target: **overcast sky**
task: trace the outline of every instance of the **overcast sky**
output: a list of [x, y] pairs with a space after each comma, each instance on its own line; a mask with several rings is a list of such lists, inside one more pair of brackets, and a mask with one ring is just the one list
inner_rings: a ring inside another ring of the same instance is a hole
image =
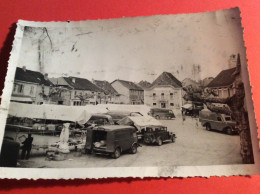
[[[170, 72], [174, 75], [181, 81], [185, 78], [202, 79], [210, 76], [215, 77], [221, 70], [229, 68], [228, 61], [230, 55], [240, 53], [242, 58], [245, 59], [245, 50], [243, 41], [240, 14], [238, 9], [232, 9], [213, 12], [191, 14], [169, 15], [161, 15], [155, 16], [89, 21], [77, 23], [64, 23], [64, 27], [47, 27], [47, 32], [40, 28], [26, 28], [24, 34], [19, 62], [20, 67], [24, 66], [28, 69], [39, 71], [39, 60], [38, 49], [40, 43], [41, 55], [41, 63], [44, 67], [43, 71], [49, 74], [49, 77], [58, 77], [62, 75], [75, 76], [86, 78], [90, 80], [94, 79], [112, 81], [116, 78], [138, 82], [142, 80], [146, 80], [151, 82], [164, 71]], [[200, 73], [194, 74], [193, 65], [200, 65]]]

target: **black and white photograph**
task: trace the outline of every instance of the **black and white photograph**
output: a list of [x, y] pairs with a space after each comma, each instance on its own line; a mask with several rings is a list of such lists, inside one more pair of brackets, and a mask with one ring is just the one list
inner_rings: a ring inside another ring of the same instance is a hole
[[[259, 152], [257, 140], [257, 131], [247, 66], [246, 49], [244, 44], [240, 13], [238, 8], [210, 12], [172, 15], [166, 15], [73, 22], [39, 22], [19, 21], [9, 64], [1, 107], [0, 144], [0, 164], [2, 172], [8, 177], [8, 168], [11, 172], [10, 176], [25, 176], [35, 178], [92, 178], [132, 176], [140, 177], [149, 176], [201, 176], [251, 174], [256, 172], [255, 166], [259, 161]], [[56, 173], [49, 173], [48, 169], [54, 169]], [[62, 174], [59, 170], [70, 169]], [[72, 171], [77, 175], [70, 175]]]

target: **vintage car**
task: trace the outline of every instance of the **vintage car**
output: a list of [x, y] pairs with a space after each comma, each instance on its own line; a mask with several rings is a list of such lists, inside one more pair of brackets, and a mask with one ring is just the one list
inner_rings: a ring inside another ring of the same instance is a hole
[[200, 121], [202, 126], [206, 127], [206, 130], [210, 131], [213, 130], [221, 131], [230, 135], [235, 134], [233, 133], [238, 133], [238, 131], [236, 127], [236, 123], [229, 115], [221, 114], [209, 111], [210, 110], [201, 110], [199, 116], [199, 121]]
[[163, 126], [147, 126], [143, 128], [142, 128], [140, 133], [143, 135], [143, 142], [146, 144], [152, 144], [156, 143], [159, 147], [160, 146], [166, 141], [170, 141], [174, 143], [175, 141], [176, 136], [174, 133], [167, 131], [167, 127]]
[[166, 126], [163, 126], [161, 122], [150, 116], [134, 117], [128, 116], [118, 121], [118, 124], [123, 125], [129, 125], [135, 127], [137, 134], [138, 139], [140, 142], [144, 142], [146, 144], [151, 144], [156, 143], [160, 146], [165, 141], [170, 141], [175, 142], [176, 135], [173, 133], [168, 131]]
[[153, 117], [157, 119], [171, 119], [175, 118], [175, 115], [171, 109], [161, 108], [151, 108], [150, 112], [148, 114]]
[[122, 152], [127, 151], [128, 151], [133, 154], [136, 154], [138, 145], [137, 140], [137, 136], [135, 128], [131, 126], [109, 125], [105, 125], [107, 126], [98, 126], [88, 130], [86, 138], [86, 146], [85, 144], [86, 153], [93, 153], [91, 152], [111, 155], [114, 159], [119, 158]]
[[88, 126], [93, 125], [97, 126], [102, 125], [113, 125], [114, 123], [114, 122], [111, 116], [106, 114], [96, 114], [92, 115], [90, 119], [89, 119], [85, 125]]

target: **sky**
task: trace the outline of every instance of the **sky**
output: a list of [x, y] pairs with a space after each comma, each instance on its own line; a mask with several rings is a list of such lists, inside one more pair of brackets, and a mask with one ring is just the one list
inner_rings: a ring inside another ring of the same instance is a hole
[[25, 27], [18, 67], [26, 66], [27, 69], [48, 73], [49, 77], [71, 76], [75, 76], [89, 79], [104, 80], [111, 82], [116, 79], [120, 79], [137, 82], [144, 80], [152, 82], [164, 71], [171, 72], [175, 77], [181, 81], [186, 78], [191, 78], [196, 80], [208, 77], [214, 77], [221, 71], [233, 67], [229, 65], [228, 61], [230, 55], [240, 53], [241, 58], [245, 59], [245, 49], [243, 39], [243, 31], [241, 25], [240, 13], [238, 9], [230, 9], [213, 12], [197, 13], [193, 14], [163, 15], [103, 20], [92, 20], [81, 22], [73, 22], [69, 23], [65, 22], [57, 27], [50, 25], [45, 28], [33, 27]]

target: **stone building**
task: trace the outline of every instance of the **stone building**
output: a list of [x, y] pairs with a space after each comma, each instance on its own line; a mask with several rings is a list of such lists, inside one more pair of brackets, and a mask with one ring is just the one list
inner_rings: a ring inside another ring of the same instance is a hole
[[48, 78], [48, 74], [43, 74], [39, 72], [28, 70], [25, 66], [22, 68], [18, 67], [17, 66], [15, 75], [13, 88], [12, 92], [11, 101], [15, 102], [26, 103], [35, 104], [39, 104], [48, 103], [49, 99], [48, 97], [50, 90], [50, 88], [52, 85]]
[[144, 103], [149, 106], [153, 107], [162, 108], [179, 109], [182, 105], [183, 104], [182, 93], [182, 83], [171, 74], [171, 73], [167, 72], [163, 72], [151, 85], [150, 87], [145, 89], [144, 94]]
[[118, 80], [114, 80], [111, 84], [114, 89], [120, 94], [120, 99], [119, 97], [120, 104], [144, 104], [144, 91], [141, 87], [134, 83], [129, 81], [122, 80], [116, 79]]

